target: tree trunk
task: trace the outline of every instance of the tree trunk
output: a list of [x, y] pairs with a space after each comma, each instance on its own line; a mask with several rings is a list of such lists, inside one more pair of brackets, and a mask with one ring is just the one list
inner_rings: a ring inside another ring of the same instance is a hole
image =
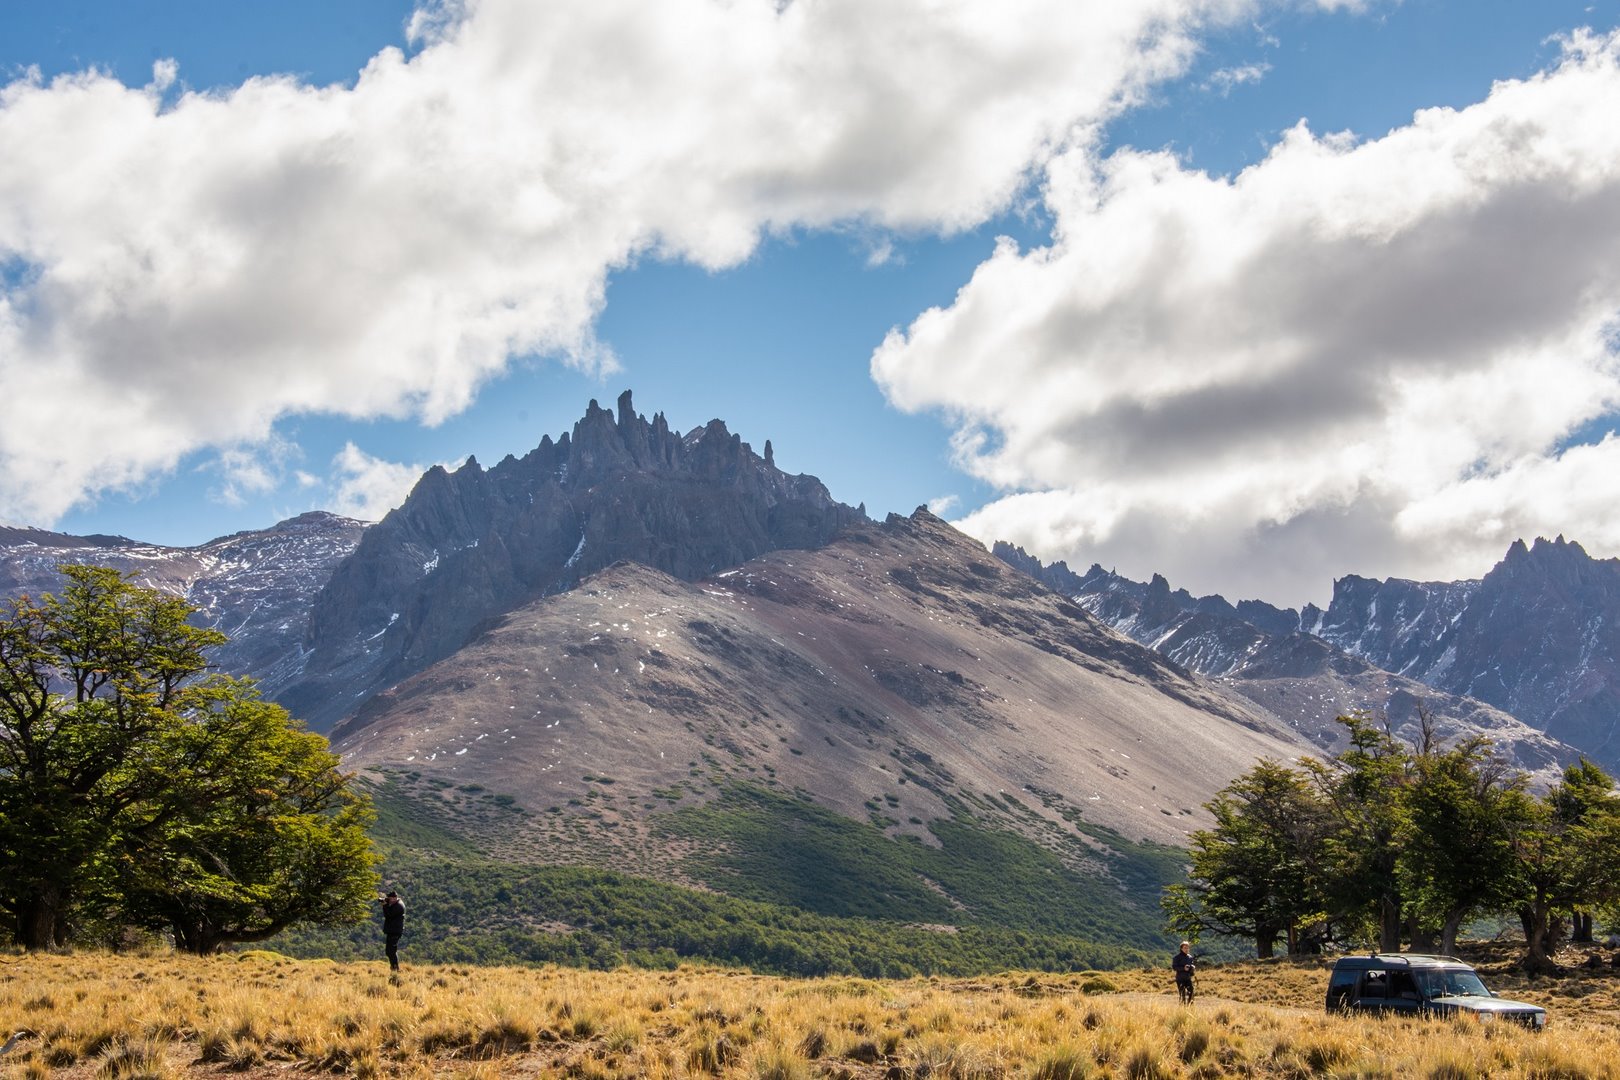
[[1434, 929], [1423, 925], [1415, 914], [1409, 921], [1409, 937], [1411, 945], [1411, 951], [1421, 953], [1433, 953], [1436, 948], [1436, 933]]
[[176, 919], [173, 924], [176, 947], [181, 950], [197, 955], [209, 955], [217, 950], [220, 942], [203, 920], [182, 920]]
[[1579, 944], [1591, 944], [1593, 940], [1593, 917], [1590, 912], [1582, 911], [1573, 911], [1572, 916], [1571, 942]]
[[1529, 908], [1527, 951], [1523, 966], [1527, 973], [1533, 975], [1557, 973], [1559, 969], [1549, 954], [1549, 931], [1550, 913], [1547, 905], [1537, 904]]
[[1454, 913], [1446, 919], [1441, 931], [1440, 951], [1444, 956], [1456, 956], [1456, 941], [1462, 919], [1462, 913]]
[[1400, 952], [1402, 924], [1400, 906], [1388, 897], [1384, 897], [1380, 904], [1380, 937], [1378, 951], [1382, 953], [1396, 953]]
[[1549, 954], [1555, 953], [1566, 937], [1566, 927], [1564, 919], [1560, 914], [1554, 912], [1548, 915], [1544, 945]]
[[1276, 937], [1276, 931], [1268, 927], [1257, 930], [1255, 939], [1257, 958], [1262, 959], [1270, 959], [1274, 957], [1274, 945]]
[[198, 955], [211, 955], [228, 945], [262, 942], [282, 932], [293, 920], [282, 918], [256, 928], [232, 928], [220, 925], [204, 915], [186, 920], [174, 919], [173, 926], [176, 948]]
[[25, 895], [18, 905], [16, 938], [19, 944], [28, 951], [49, 950], [61, 944], [58, 939], [63, 928], [61, 921], [63, 894], [59, 886], [47, 885], [40, 887], [30, 895]]

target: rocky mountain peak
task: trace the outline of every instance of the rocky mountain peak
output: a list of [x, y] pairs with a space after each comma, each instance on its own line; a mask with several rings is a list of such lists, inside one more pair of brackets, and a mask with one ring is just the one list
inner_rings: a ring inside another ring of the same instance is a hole
[[453, 473], [438, 467], [425, 473], [405, 503], [372, 528], [316, 599], [309, 632], [309, 679], [287, 696], [318, 727], [328, 727], [371, 693], [461, 648], [502, 613], [542, 596], [570, 589], [589, 574], [626, 559], [690, 581], [779, 548], [819, 548], [844, 526], [866, 520], [864, 510], [838, 503], [815, 476], [785, 474], [717, 419], [678, 437], [660, 412], [651, 421], [636, 412], [628, 389], [610, 412], [593, 399], [571, 431], [485, 471], [473, 457]]
[[1594, 560], [1578, 542], [1568, 541], [1560, 535], [1552, 540], [1538, 537], [1528, 549], [1521, 540], [1511, 546], [1503, 560], [1494, 567], [1484, 580], [1494, 583], [1516, 578], [1535, 583], [1540, 587], [1582, 589], [1598, 587], [1615, 576], [1620, 560]]
[[1349, 578], [1336, 582], [1332, 605], [1319, 619], [1318, 633], [1375, 664], [1444, 690], [1481, 699], [1584, 751], [1611, 768], [1620, 762], [1620, 591], [1620, 559], [1593, 560], [1580, 544], [1561, 537], [1515, 541], [1492, 570], [1478, 581], [1422, 582]]

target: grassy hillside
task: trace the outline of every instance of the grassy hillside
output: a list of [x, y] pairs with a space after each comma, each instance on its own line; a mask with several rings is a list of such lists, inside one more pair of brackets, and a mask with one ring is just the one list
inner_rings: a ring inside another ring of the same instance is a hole
[[1188, 1007], [1175, 1003], [1164, 970], [999, 975], [961, 980], [787, 979], [720, 970], [586, 972], [573, 969], [410, 965], [394, 978], [377, 962], [336, 964], [251, 952], [207, 960], [177, 956], [43, 955], [7, 958], [0, 970], [0, 1030], [28, 1032], [0, 1063], [7, 1074], [142, 1077], [163, 1080], [239, 1075], [257, 1080], [318, 1072], [375, 1077], [531, 1077], [677, 1077], [1007, 1080], [1297, 1078], [1312, 1076], [1440, 1080], [1582, 1080], [1620, 1076], [1615, 980], [1605, 974], [1512, 990], [1550, 1009], [1551, 1025], [1540, 1035], [1510, 1025], [1328, 1017], [1319, 1006], [1327, 972], [1322, 964], [1246, 964], [1205, 970], [1201, 1000]]
[[1146, 856], [1094, 855], [1090, 874], [1074, 870], [1053, 852], [1007, 830], [986, 827], [960, 807], [955, 818], [928, 823], [939, 847], [928, 846], [912, 837], [890, 838], [880, 829], [882, 806], [871, 807], [879, 823], [854, 822], [805, 800], [791, 798], [760, 788], [734, 785], [713, 802], [679, 810], [661, 822], [664, 832], [696, 843], [698, 853], [686, 862], [694, 877], [731, 895], [791, 906], [820, 914], [906, 922], [992, 926], [1105, 941], [1137, 949], [1167, 946], [1156, 901], [1163, 884], [1180, 879], [1183, 854], [1167, 848], [1153, 850], [1171, 855], [1162, 862]]
[[[604, 969], [626, 964], [665, 969], [689, 962], [742, 966], [769, 974], [903, 977], [915, 974], [963, 975], [1014, 968], [1054, 971], [1135, 965], [1168, 950], [1155, 905], [1160, 884], [1179, 867], [1179, 852], [1141, 847], [1089, 854], [1090, 875], [1026, 838], [979, 824], [968, 813], [930, 825], [939, 846], [886, 836], [879, 823], [851, 821], [812, 803], [752, 787], [734, 786], [710, 803], [681, 809], [658, 819], [658, 840], [693, 852], [682, 865], [687, 878], [708, 888], [689, 888], [605, 869], [517, 863], [487, 857], [457, 829], [460, 822], [436, 802], [412, 798], [386, 783], [374, 789], [385, 882], [403, 894], [409, 911], [405, 949], [420, 962], [553, 963]], [[377, 955], [379, 929], [367, 923], [356, 927], [289, 933], [274, 946], [295, 956], [352, 959]]]

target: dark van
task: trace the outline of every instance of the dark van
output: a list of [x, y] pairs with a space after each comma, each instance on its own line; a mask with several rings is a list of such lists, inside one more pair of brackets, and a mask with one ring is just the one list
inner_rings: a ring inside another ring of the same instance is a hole
[[1546, 1011], [1538, 1006], [1494, 996], [1471, 966], [1453, 957], [1416, 954], [1345, 956], [1334, 964], [1327, 991], [1326, 1007], [1329, 1012], [1365, 1011], [1388, 1015], [1469, 1016], [1481, 1020], [1507, 1020], [1538, 1030], [1546, 1026]]

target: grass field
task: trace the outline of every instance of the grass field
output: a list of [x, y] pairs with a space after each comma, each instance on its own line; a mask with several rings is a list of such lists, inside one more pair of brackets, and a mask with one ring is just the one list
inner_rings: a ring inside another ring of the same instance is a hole
[[396, 978], [379, 962], [332, 963], [251, 952], [214, 958], [93, 954], [5, 957], [0, 969], [0, 1034], [29, 1031], [0, 1062], [7, 1077], [284, 1077], [315, 1073], [359, 1076], [879, 1078], [1132, 1078], [1296, 1077], [1571, 1080], [1620, 1076], [1620, 980], [1612, 969], [1531, 983], [1508, 974], [1506, 948], [1474, 957], [1496, 990], [1546, 1006], [1553, 1018], [1544, 1034], [1494, 1024], [1328, 1018], [1320, 1011], [1327, 966], [1320, 962], [1241, 963], [1202, 969], [1198, 1002], [1179, 1006], [1163, 971], [1146, 970], [887, 981], [850, 978], [790, 979], [711, 969], [593, 972], [574, 969], [410, 965]]

